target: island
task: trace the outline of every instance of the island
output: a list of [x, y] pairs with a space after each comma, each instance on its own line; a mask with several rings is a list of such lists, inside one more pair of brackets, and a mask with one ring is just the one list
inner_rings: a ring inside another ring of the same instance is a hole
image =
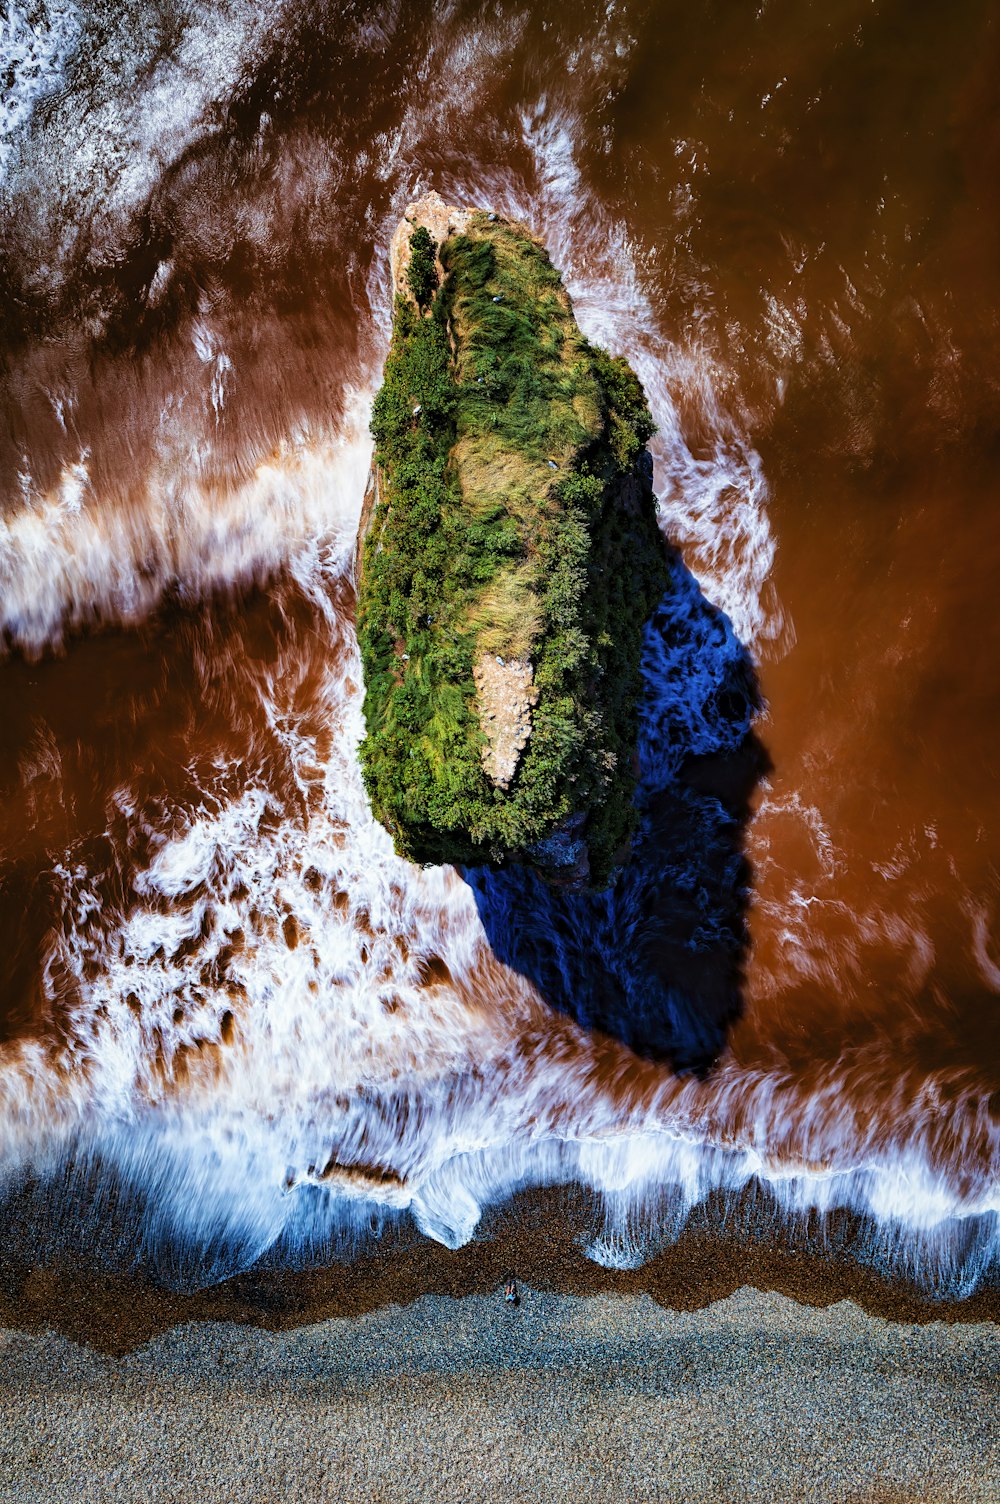
[[584, 338], [559, 273], [532, 230], [489, 211], [450, 207], [433, 193], [409, 207], [392, 240], [393, 322], [390, 348], [370, 424], [376, 445], [358, 533], [357, 617], [365, 690], [361, 768], [373, 810], [403, 857], [421, 864], [498, 865], [519, 861], [573, 887], [605, 887], [626, 858], [635, 824], [636, 745], [643, 628], [667, 587], [667, 558], [657, 521], [648, 441], [655, 429], [642, 387], [630, 366]]

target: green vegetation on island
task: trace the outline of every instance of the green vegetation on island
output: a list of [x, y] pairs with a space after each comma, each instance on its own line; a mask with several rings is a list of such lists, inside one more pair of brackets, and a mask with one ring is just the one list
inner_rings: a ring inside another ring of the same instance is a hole
[[[587, 342], [576, 325], [568, 296], [544, 249], [524, 228], [478, 213], [437, 248], [424, 227], [411, 234], [406, 294], [397, 293], [390, 352], [373, 412], [375, 502], [361, 546], [358, 628], [366, 690], [362, 770], [372, 805], [402, 855], [419, 862], [476, 864], [513, 858], [554, 865], [539, 844], [571, 827], [586, 846], [588, 881], [604, 886], [623, 856], [633, 824], [634, 758], [642, 628], [666, 586], [666, 567], [652, 493], [640, 455], [654, 428], [641, 385], [627, 364]], [[529, 734], [507, 787], [496, 785], [483, 762], [488, 739], [473, 672], [486, 655], [492, 663], [531, 665], [535, 698]]]

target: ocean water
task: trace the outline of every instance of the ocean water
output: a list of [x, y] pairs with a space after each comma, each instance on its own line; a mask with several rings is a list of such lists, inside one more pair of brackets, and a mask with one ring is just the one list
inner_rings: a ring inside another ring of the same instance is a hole
[[[0, 383], [0, 1194], [31, 1212], [17, 1224], [40, 1257], [70, 1236], [83, 1255], [146, 1262], [171, 1283], [204, 1284], [258, 1263], [346, 1257], [393, 1222], [454, 1247], [473, 1238], [484, 1214], [530, 1186], [583, 1186], [593, 1195], [594, 1226], [573, 1230], [595, 1260], [640, 1263], [694, 1219], [755, 1199], [762, 1226], [955, 1297], [996, 1276], [1000, 1246], [1000, 963], [996, 754], [999, 211], [996, 21], [986, 4], [539, 5], [14, 3], [0, 27]], [[357, 767], [363, 693], [354, 627], [353, 550], [371, 447], [367, 421], [390, 330], [388, 239], [407, 202], [426, 190], [522, 219], [546, 240], [586, 334], [633, 361], [659, 426], [651, 448], [673, 583], [646, 633], [637, 849], [612, 893], [554, 894], [525, 873], [411, 868], [371, 817]]]

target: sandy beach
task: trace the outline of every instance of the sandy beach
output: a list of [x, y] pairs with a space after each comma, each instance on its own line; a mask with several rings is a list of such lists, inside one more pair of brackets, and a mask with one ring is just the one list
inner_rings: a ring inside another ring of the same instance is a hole
[[523, 1288], [520, 1307], [506, 1308], [499, 1294], [435, 1297], [282, 1331], [214, 1321], [181, 1325], [122, 1355], [108, 1355], [53, 1331], [5, 1331], [0, 1338], [0, 1493], [3, 1501], [206, 1500], [513, 1500], [854, 1501], [995, 1501], [1000, 1495], [1000, 1334], [994, 1324], [897, 1324], [866, 1314], [850, 1301], [815, 1310], [777, 1293], [745, 1288], [698, 1311], [662, 1309], [648, 1294], [581, 1297]]

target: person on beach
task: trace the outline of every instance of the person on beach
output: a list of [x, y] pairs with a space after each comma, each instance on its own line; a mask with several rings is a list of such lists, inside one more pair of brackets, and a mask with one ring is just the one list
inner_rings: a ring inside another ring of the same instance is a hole
[[513, 1274], [509, 1274], [505, 1282], [504, 1291], [504, 1298], [505, 1302], [516, 1306], [518, 1303], [518, 1296], [516, 1282]]

